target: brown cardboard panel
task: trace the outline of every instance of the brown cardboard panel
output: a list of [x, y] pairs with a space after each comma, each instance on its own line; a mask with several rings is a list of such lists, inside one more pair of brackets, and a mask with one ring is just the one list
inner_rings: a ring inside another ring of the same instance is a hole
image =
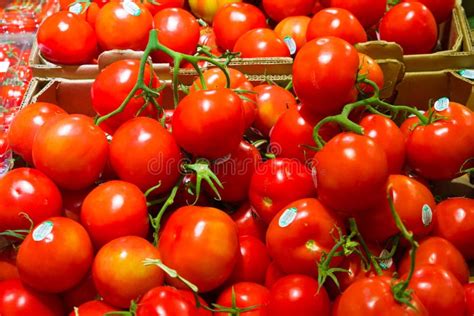
[[[471, 30], [471, 28], [468, 21], [465, 9], [461, 6], [457, 8], [461, 26], [462, 31], [464, 35], [463, 46], [463, 50], [466, 51], [474, 51], [474, 30]], [[473, 4], [474, 2], [474, 1], [470, 0]]]

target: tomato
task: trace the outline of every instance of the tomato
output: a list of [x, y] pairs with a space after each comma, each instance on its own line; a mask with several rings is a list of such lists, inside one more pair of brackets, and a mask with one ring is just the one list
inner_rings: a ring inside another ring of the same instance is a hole
[[190, 0], [189, 3], [190, 8], [193, 14], [207, 22], [212, 24], [215, 15], [218, 10], [227, 4], [232, 3], [239, 3], [243, 0]]
[[343, 106], [349, 101], [353, 101], [353, 92], [357, 74], [359, 62], [359, 58], [356, 49], [345, 41], [341, 39], [333, 37], [327, 37], [310, 41], [303, 46], [296, 56], [293, 66], [293, 83], [296, 94], [302, 103], [306, 106], [311, 113], [322, 115], [327, 115], [339, 113]]
[[92, 2], [84, 4], [75, 1], [68, 5], [70, 7], [63, 10], [68, 11], [77, 15], [85, 20], [91, 25], [94, 30], [97, 16], [100, 10], [99, 6], [96, 2]]
[[298, 199], [315, 196], [316, 192], [310, 170], [304, 165], [298, 161], [280, 158], [271, 159], [260, 165], [253, 175], [251, 180], [249, 192], [249, 200], [256, 213], [262, 218], [265, 223], [269, 224], [277, 213], [288, 204]]
[[211, 206], [212, 203], [209, 197], [205, 194], [200, 194], [196, 202], [195, 188], [196, 178], [196, 174], [187, 174], [183, 175], [181, 182], [177, 191], [176, 197], [174, 199], [174, 203], [170, 207], [170, 209], [175, 210], [183, 206], [190, 205], [194, 203], [200, 206]]
[[146, 240], [136, 236], [128, 236], [115, 239], [102, 247], [97, 254], [94, 260], [92, 270], [92, 274], [94, 282], [99, 294], [105, 302], [113, 306], [123, 308], [128, 308], [131, 300], [135, 299], [144, 294], [149, 290], [163, 283], [164, 274], [160, 268], [156, 266], [145, 266], [142, 262], [146, 259], [160, 259], [160, 254], [159, 250]]
[[[270, 297], [270, 291], [260, 284], [248, 282], [240, 282], [242, 283], [237, 283], [225, 289], [220, 295], [217, 300], [218, 305], [228, 308], [237, 307], [242, 309], [254, 306], [258, 306], [258, 307], [247, 312], [239, 313], [243, 316], [264, 316], [269, 315], [267, 312], [267, 307]], [[230, 313], [224, 312], [218, 312], [213, 314], [216, 316], [226, 316]], [[235, 306], [233, 306], [233, 292], [235, 295]]]
[[29, 168], [17, 168], [7, 173], [4, 177], [0, 178], [0, 195], [2, 198], [2, 203], [0, 203], [0, 231], [8, 230], [29, 229], [30, 223], [26, 217], [22, 216], [22, 212], [28, 214], [32, 221], [36, 224], [50, 217], [56, 216], [60, 216], [62, 212], [62, 201], [61, 194], [57, 187], [48, 177], [38, 170]]
[[6, 76], [6, 79], [9, 79], [18, 80], [26, 84], [32, 79], [32, 71], [27, 64], [24, 65], [20, 64], [16, 64], [8, 69]]
[[[166, 223], [161, 233], [159, 247], [164, 263], [169, 267], [174, 269], [183, 277], [196, 285], [200, 292], [208, 292], [223, 284], [231, 274], [238, 257], [239, 247], [238, 243], [237, 226], [227, 214], [220, 210], [209, 207], [185, 206], [174, 212]], [[180, 281], [168, 279], [167, 282], [180, 288], [185, 287]]]
[[265, 239], [266, 225], [262, 220], [254, 211], [248, 202], [246, 202], [235, 212], [231, 216], [236, 223], [238, 228], [238, 232], [239, 236], [252, 236], [259, 239], [259, 240], [264, 241]]
[[99, 127], [95, 126], [92, 119], [83, 115], [78, 114], [76, 115], [62, 115], [58, 116], [40, 128], [33, 142], [32, 153], [34, 164], [37, 169], [43, 172], [62, 188], [73, 190], [79, 190], [90, 186], [98, 179], [106, 164], [108, 153], [108, 145], [106, 137], [104, 133]]
[[273, 286], [278, 280], [286, 275], [287, 274], [283, 273], [276, 263], [273, 260], [268, 267], [266, 272], [265, 281], [265, 286], [270, 289], [273, 287]]
[[430, 316], [438, 316], [451, 314], [454, 315], [464, 315], [466, 306], [465, 307], [464, 289], [460, 282], [456, 279], [454, 275], [440, 267], [433, 265], [425, 265], [416, 269], [410, 282], [409, 285], [426, 309]]
[[27, 87], [27, 85], [21, 82], [14, 81], [7, 85], [8, 80], [5, 80], [3, 85], [0, 88], [0, 101], [2, 102], [2, 106], [6, 108], [15, 108], [20, 106], [22, 99]]
[[144, 50], [148, 44], [149, 34], [153, 27], [153, 17], [143, 4], [137, 4], [131, 1], [113, 1], [104, 5], [98, 13], [96, 18], [95, 27], [98, 43], [102, 50], [121, 49]]
[[65, 114], [66, 112], [56, 105], [49, 103], [39, 102], [31, 104], [20, 110], [11, 123], [8, 133], [8, 139], [10, 146], [14, 152], [21, 156], [27, 163], [32, 163], [32, 148], [34, 139], [38, 131], [45, 123], [58, 114]]
[[263, 0], [262, 2], [264, 10], [272, 19], [276, 21], [280, 21], [287, 17], [296, 16], [306, 15], [310, 14], [313, 8], [315, 0], [297, 0], [289, 2], [284, 0]]
[[83, 19], [72, 13], [62, 11], [54, 14], [47, 18], [40, 26], [38, 30], [37, 37], [38, 47], [43, 57], [52, 62], [62, 64], [81, 64], [90, 63], [97, 54], [97, 40], [93, 28]]
[[[168, 8], [160, 11], [154, 16], [154, 27], [158, 32], [158, 41], [162, 44], [171, 49], [180, 53], [192, 55], [196, 52], [197, 46], [200, 36], [200, 29], [199, 24], [194, 16], [185, 10], [180, 8]], [[157, 52], [152, 55], [155, 62], [172, 62], [172, 58], [168, 55], [162, 52]]]
[[463, 255], [467, 260], [474, 259], [474, 250], [470, 243], [471, 238], [474, 238], [474, 199], [464, 198], [460, 197], [446, 200], [438, 204], [434, 212], [435, 217], [434, 220], [434, 235], [444, 238], [451, 242]]
[[[273, 219], [268, 228], [266, 238], [269, 253], [279, 267], [286, 273], [293, 273], [304, 274], [315, 277], [317, 274], [317, 264], [321, 259], [323, 253], [328, 253], [335, 244], [333, 237], [333, 233], [337, 235], [336, 228], [344, 229], [344, 224], [334, 213], [323, 205], [316, 199], [310, 198], [295, 201], [285, 206]], [[342, 258], [334, 258], [332, 263], [336, 265]]]
[[469, 283], [471, 284], [465, 284], [464, 286], [466, 305], [466, 315], [470, 315], [474, 314], [474, 283]]
[[383, 16], [386, 10], [387, 4], [387, 0], [321, 0], [325, 5], [327, 7], [331, 7], [342, 8], [347, 10], [351, 12], [360, 22], [364, 27], [364, 28], [368, 28], [378, 23]]
[[152, 15], [156, 14], [160, 11], [167, 8], [183, 8], [185, 4], [185, 0], [157, 0], [159, 1], [153, 0], [148, 0], [144, 2], [145, 7], [149, 10]]
[[[157, 185], [161, 182], [161, 185], [152, 192], [156, 195], [169, 191], [176, 183], [180, 175], [179, 168], [182, 156], [179, 148], [170, 133], [165, 129], [161, 125], [158, 121], [148, 118], [135, 118], [122, 125], [115, 133], [110, 146], [110, 159], [113, 169], [122, 180], [135, 184], [144, 192], [150, 188]], [[133, 159], [130, 159], [129, 152], [134, 152]]]
[[[359, 52], [359, 75], [364, 75], [368, 79], [376, 83], [379, 89], [382, 90], [384, 86], [384, 74], [381, 68], [376, 61], [369, 56], [365, 54]], [[367, 84], [359, 84], [359, 86], [364, 93], [367, 94], [373, 93], [373, 88]]]
[[115, 308], [101, 301], [95, 300], [79, 305], [77, 311], [73, 311], [68, 315], [70, 316], [74, 316], [78, 315], [85, 316], [102, 316], [106, 313], [110, 312], [117, 311]]
[[2, 131], [0, 131], [0, 158], [2, 158], [11, 150], [7, 137], [7, 133]]
[[[216, 89], [214, 90], [200, 90], [191, 93], [181, 100], [173, 115], [172, 124], [172, 134], [179, 146], [193, 155], [205, 158], [214, 159], [225, 156], [237, 149], [242, 139], [245, 125], [242, 103], [238, 95], [233, 92], [229, 89]], [[188, 136], [193, 134], [193, 138]]]
[[293, 53], [299, 51], [303, 45], [307, 42], [306, 34], [307, 32], [308, 26], [311, 20], [308, 16], [292, 16], [286, 18], [279, 22], [275, 28], [275, 33], [287, 44], [295, 43], [294, 52], [293, 51], [292, 47], [288, 46], [290, 50], [290, 54], [295, 54]]
[[210, 52], [215, 55], [221, 57], [222, 53], [218, 47], [216, 41], [216, 36], [213, 28], [208, 26], [209, 27], [201, 27], [200, 30], [200, 36], [198, 44], [210, 48]]
[[403, 0], [406, 2], [419, 2], [425, 5], [430, 11], [436, 19], [437, 24], [440, 24], [449, 20], [452, 16], [452, 12], [455, 6], [456, 2], [455, 0]]
[[[419, 248], [417, 248], [415, 266], [417, 268], [427, 264], [436, 265], [452, 273], [458, 280], [462, 284], [467, 283], [469, 278], [469, 271], [468, 266], [462, 255], [454, 245], [444, 238], [436, 237], [428, 237], [419, 243]], [[399, 274], [402, 275], [408, 273], [410, 266], [410, 259], [409, 252], [406, 252], [399, 266]]]
[[17, 268], [14, 262], [10, 262], [10, 261], [6, 259], [0, 258], [0, 282], [7, 280], [14, 279], [18, 279], [19, 277]]
[[80, 220], [80, 213], [83, 202], [85, 198], [93, 188], [87, 188], [82, 190], [76, 191], [62, 190], [63, 206], [64, 216], [79, 222]]
[[71, 219], [60, 217], [52, 217], [36, 226], [31, 233], [27, 235], [20, 247], [17, 258], [17, 265], [21, 281], [39, 291], [57, 293], [70, 289], [79, 283], [89, 270], [93, 257], [93, 250], [91, 241], [85, 229], [79, 224]]
[[78, 307], [86, 302], [96, 300], [98, 296], [98, 294], [93, 281], [91, 273], [88, 273], [86, 277], [76, 286], [66, 292], [62, 293], [62, 299], [67, 310], [72, 310], [76, 307]]
[[388, 178], [388, 169], [386, 156], [383, 148], [370, 138], [348, 132], [337, 135], [326, 144], [314, 157], [314, 169], [316, 173], [315, 179], [318, 195], [322, 203], [341, 213], [348, 215], [362, 214], [379, 203], [385, 195], [385, 184]]
[[279, 57], [290, 57], [290, 52], [288, 47], [278, 36], [273, 30], [265, 28], [258, 28], [249, 31], [240, 36], [233, 49], [234, 52], [240, 52], [240, 57], [245, 58]]
[[403, 2], [390, 9], [381, 20], [379, 30], [381, 40], [397, 42], [403, 48], [404, 54], [420, 54], [431, 53], [437, 42], [438, 34], [437, 25], [432, 13], [422, 3], [416, 2]]
[[[263, 28], [267, 27], [265, 16], [258, 8], [250, 4], [244, 3], [231, 3], [233, 4], [228, 4], [218, 10], [214, 17], [213, 26], [215, 32], [217, 45], [224, 50], [232, 50], [234, 47], [238, 39], [245, 33], [250, 30], [257, 28]], [[230, 24], [233, 27], [229, 27]]]
[[32, 315], [51, 316], [60, 316], [64, 315], [63, 308], [61, 302], [57, 296], [49, 294], [41, 294], [23, 285], [19, 280], [14, 279], [0, 282], [0, 314], [3, 316], [28, 316]]
[[328, 316], [330, 311], [330, 302], [326, 291], [323, 286], [319, 291], [318, 282], [311, 277], [300, 275], [288, 275], [278, 280], [273, 286], [270, 291], [270, 301], [268, 307], [268, 315], [277, 316], [284, 316], [291, 315], [306, 316], [315, 315]]

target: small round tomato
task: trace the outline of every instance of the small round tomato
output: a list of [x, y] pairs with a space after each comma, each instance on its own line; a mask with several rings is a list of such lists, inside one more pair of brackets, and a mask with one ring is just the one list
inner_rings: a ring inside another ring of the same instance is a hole
[[403, 2], [390, 9], [381, 20], [379, 30], [381, 40], [397, 42], [403, 48], [404, 54], [420, 54], [431, 53], [436, 44], [438, 36], [438, 31], [436, 21], [429, 9], [420, 2]]
[[160, 11], [167, 8], [183, 8], [185, 4], [185, 0], [146, 0], [144, 3], [145, 6], [150, 12], [153, 15], [157, 14]]
[[77, 310], [73, 311], [68, 315], [70, 316], [74, 316], [78, 315], [85, 316], [101, 316], [109, 312], [117, 311], [115, 308], [101, 301], [95, 300], [84, 303], [77, 307]]
[[78, 223], [70, 219], [62, 217], [53, 217], [36, 226], [31, 233], [27, 235], [20, 247], [17, 258], [17, 263], [20, 279], [26, 284], [39, 291], [57, 293], [62, 292], [71, 288], [78, 284], [85, 276], [89, 270], [93, 259], [93, 249], [91, 241], [85, 229]]
[[452, 12], [455, 6], [456, 2], [455, 0], [404, 0], [404, 2], [419, 2], [425, 5], [432, 13], [436, 20], [437, 24], [440, 24], [449, 20], [452, 16]]
[[47, 18], [41, 25], [38, 30], [37, 37], [38, 47], [43, 57], [52, 62], [62, 64], [79, 64], [90, 63], [97, 54], [97, 40], [93, 28], [83, 19], [72, 13], [62, 11], [54, 14]]
[[466, 305], [466, 315], [473, 315], [474, 313], [474, 283], [469, 283], [471, 284], [465, 284], [464, 286]]
[[96, 18], [95, 29], [99, 46], [104, 50], [121, 49], [144, 50], [148, 42], [149, 34], [153, 27], [153, 17], [145, 6], [131, 1], [113, 1], [104, 5], [98, 13]]
[[270, 289], [273, 287], [273, 286], [278, 280], [286, 275], [278, 266], [273, 260], [268, 267], [266, 272], [265, 281], [265, 286]]
[[[286, 41], [294, 41], [295, 45], [295, 51], [298, 52], [303, 45], [307, 42], [306, 35], [309, 24], [311, 20], [308, 16], [290, 16], [280, 21], [274, 30], [281, 40]], [[294, 53], [291, 50], [290, 48], [290, 53]]]
[[[368, 79], [376, 83], [379, 89], [382, 90], [384, 86], [384, 74], [381, 68], [376, 61], [369, 56], [365, 54], [359, 52], [359, 75], [364, 76]], [[373, 92], [373, 88], [367, 84], [361, 83], [363, 84], [359, 84], [359, 88], [366, 94], [369, 94]]]
[[29, 168], [18, 168], [10, 171], [4, 177], [0, 178], [0, 194], [2, 201], [0, 204], [0, 231], [8, 230], [27, 229], [32, 225], [22, 213], [27, 214], [32, 221], [36, 224], [50, 217], [60, 216], [62, 212], [62, 200], [60, 191], [56, 186], [48, 177], [38, 170]]
[[[256, 308], [250, 311], [241, 313], [239, 314], [243, 316], [264, 316], [268, 315], [267, 310], [267, 306], [270, 298], [270, 294], [269, 290], [260, 284], [249, 282], [240, 282], [242, 283], [237, 283], [225, 289], [219, 296], [217, 300], [217, 304], [223, 307], [228, 308], [236, 307], [242, 309], [254, 306], [256, 306]], [[216, 316], [226, 316], [230, 314], [227, 312], [218, 312], [213, 314]], [[234, 304], [234, 300], [233, 295], [235, 295], [235, 307]]]
[[214, 17], [218, 10], [227, 4], [232, 3], [239, 3], [243, 1], [241, 0], [189, 0], [189, 6], [193, 14], [207, 22], [212, 24]]
[[288, 275], [278, 280], [271, 289], [270, 294], [270, 300], [268, 306], [268, 315], [277, 316], [282, 316], [295, 315], [302, 316], [325, 315], [329, 315], [330, 309], [330, 303], [328, 295], [324, 287], [320, 289], [316, 280], [307, 276], [301, 275]]
[[341, 8], [345, 9], [352, 13], [360, 22], [366, 29], [377, 24], [384, 14], [386, 10], [387, 6], [387, 0], [320, 0], [326, 7], [330, 7]]
[[256, 28], [258, 29], [253, 29], [243, 34], [236, 42], [233, 49], [234, 52], [240, 52], [240, 57], [245, 58], [277, 57], [290, 57], [290, 52], [288, 47], [278, 36], [273, 30], [265, 28]]
[[94, 260], [92, 271], [93, 280], [99, 294], [104, 300], [107, 303], [120, 308], [128, 308], [131, 300], [133, 300], [144, 294], [149, 290], [163, 283], [164, 274], [160, 268], [156, 266], [145, 266], [143, 262], [146, 259], [160, 259], [160, 251], [146, 240], [136, 236], [128, 236], [116, 239], [108, 243], [101, 248], [97, 254]]
[[315, 0], [297, 0], [289, 2], [285, 0], [263, 0], [262, 2], [264, 10], [272, 19], [276, 21], [280, 21], [288, 17], [306, 15], [310, 14], [313, 8]]
[[255, 213], [253, 209], [247, 201], [235, 212], [231, 216], [236, 223], [238, 228], [238, 232], [239, 236], [252, 236], [262, 241], [266, 241], [265, 240], [266, 225], [259, 216]]
[[98, 294], [93, 281], [91, 273], [88, 273], [87, 277], [84, 278], [78, 285], [67, 291], [62, 293], [61, 297], [64, 304], [67, 310], [73, 310], [74, 307], [77, 307], [89, 301], [96, 300], [98, 296]]
[[[186, 206], [174, 212], [165, 224], [160, 236], [159, 248], [162, 255], [164, 264], [174, 269], [183, 277], [196, 285], [200, 292], [208, 292], [222, 285], [231, 274], [238, 257], [239, 246], [238, 241], [237, 227], [229, 215], [218, 209], [208, 207]], [[186, 286], [179, 281], [168, 278], [167, 282], [182, 288]]]
[[5, 80], [3, 85], [0, 88], [0, 99], [4, 108], [16, 108], [20, 106], [25, 92], [27, 87], [27, 85], [20, 81], [7, 82], [9, 80]]
[[79, 114], [74, 115], [59, 115], [39, 129], [34, 140], [32, 150], [32, 154], [35, 167], [43, 172], [62, 188], [73, 190], [78, 190], [86, 188], [92, 185], [98, 179], [105, 166], [107, 159], [109, 147], [105, 134], [99, 127], [95, 126], [93, 120], [89, 117]]

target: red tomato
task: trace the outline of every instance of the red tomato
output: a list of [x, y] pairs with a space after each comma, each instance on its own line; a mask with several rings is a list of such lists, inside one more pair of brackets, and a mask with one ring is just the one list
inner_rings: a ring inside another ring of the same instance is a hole
[[455, 6], [456, 2], [455, 0], [403, 0], [406, 2], [419, 2], [425, 5], [432, 13], [436, 20], [437, 24], [448, 21], [452, 16], [452, 12]]
[[474, 283], [469, 283], [471, 284], [465, 284], [464, 286], [466, 305], [466, 315], [473, 315], [474, 313]]
[[234, 52], [240, 52], [240, 57], [245, 58], [279, 57], [290, 57], [290, 52], [288, 47], [278, 36], [273, 30], [265, 28], [258, 28], [249, 31], [240, 36], [233, 49]]
[[303, 198], [316, 196], [316, 192], [310, 170], [304, 165], [298, 161], [280, 158], [268, 160], [259, 166], [252, 177], [249, 192], [249, 200], [256, 213], [262, 218], [265, 223], [269, 224], [277, 213], [288, 204], [296, 200]]
[[74, 14], [67, 12], [57, 12], [46, 19], [39, 27], [37, 35], [37, 40], [39, 49], [43, 57], [52, 62], [62, 64], [79, 64], [90, 63], [97, 54], [97, 40], [93, 28], [83, 19]]
[[[168, 8], [160, 11], [154, 16], [154, 28], [158, 30], [158, 41], [162, 44], [171, 49], [180, 53], [192, 55], [196, 52], [197, 46], [200, 36], [200, 29], [199, 24], [194, 16], [186, 10], [179, 8]], [[168, 55], [162, 52], [157, 52], [152, 55], [155, 62], [172, 62], [172, 58]]]
[[156, 266], [145, 266], [142, 262], [146, 259], [160, 259], [160, 252], [150, 243], [146, 240], [142, 238], [134, 236], [129, 236], [116, 239], [108, 243], [101, 248], [95, 257], [92, 270], [93, 279], [98, 292], [105, 302], [114, 306], [122, 308], [128, 308], [131, 300], [135, 299], [144, 294], [149, 290], [163, 283], [164, 274], [160, 268]]
[[272, 19], [276, 21], [280, 21], [288, 17], [302, 15], [307, 15], [311, 13], [314, 5], [315, 0], [297, 0], [293, 1], [277, 0], [263, 0], [262, 2], [264, 10]]
[[228, 4], [218, 10], [214, 17], [213, 26], [215, 32], [217, 45], [224, 50], [232, 50], [238, 39], [245, 33], [250, 30], [257, 28], [263, 28], [267, 27], [265, 16], [258, 8], [250, 4], [244, 3], [231, 3], [233, 4]]
[[98, 179], [106, 164], [108, 153], [108, 145], [106, 137], [104, 133], [99, 127], [95, 126], [92, 119], [83, 115], [78, 114], [76, 115], [59, 115], [54, 119], [50, 121], [39, 129], [33, 142], [32, 153], [34, 163], [36, 168], [43, 172], [62, 188], [73, 190], [78, 190], [86, 188], [92, 185]]
[[61, 193], [53, 182], [41, 172], [35, 169], [25, 168], [17, 168], [7, 173], [4, 177], [0, 178], [0, 195], [2, 198], [2, 203], [0, 203], [0, 231], [8, 230], [27, 229], [30, 227], [30, 222], [20, 213], [26, 213], [36, 225], [49, 217], [60, 216], [62, 212], [62, 202]]
[[436, 44], [438, 36], [437, 24], [432, 14], [426, 6], [418, 2], [403, 2], [390, 9], [381, 20], [379, 30], [381, 40], [397, 42], [403, 48], [404, 54], [420, 54], [431, 53]]
[[216, 41], [216, 36], [213, 28], [211, 27], [201, 27], [200, 30], [200, 36], [198, 44], [210, 48], [212, 54], [218, 56], [222, 55], [222, 53], [218, 47]]
[[186, 1], [182, 0], [148, 0], [144, 2], [145, 7], [149, 10], [152, 15], [156, 14], [160, 11], [167, 8], [183, 8]]
[[[306, 35], [309, 24], [311, 20], [308, 16], [290, 16], [280, 21], [274, 30], [281, 40], [285, 41], [289, 40], [293, 40], [295, 44], [296, 48], [297, 53], [303, 45], [307, 42]], [[291, 49], [289, 53], [292, 53]]]
[[319, 290], [317, 281], [307, 276], [299, 275], [288, 275], [278, 280], [273, 286], [270, 292], [270, 299], [268, 307], [268, 315], [277, 316], [286, 316], [290, 315], [307, 316], [318, 315], [325, 316], [329, 316], [330, 308], [330, 302], [326, 291], [324, 287]]
[[[462, 255], [454, 245], [447, 240], [439, 237], [429, 237], [419, 243], [419, 247], [416, 253], [416, 259], [415, 263], [417, 268], [427, 264], [436, 265], [452, 273], [458, 280], [462, 284], [467, 283], [469, 278], [469, 271], [468, 266]], [[398, 271], [401, 276], [409, 272], [410, 265], [410, 258], [408, 250], [400, 263]]]
[[7, 138], [8, 136], [6, 132], [0, 130], [0, 159], [4, 158], [5, 156], [10, 150], [11, 149]]
[[77, 311], [73, 311], [68, 315], [70, 316], [74, 316], [78, 315], [83, 316], [102, 316], [106, 313], [110, 312], [117, 311], [115, 308], [101, 301], [95, 300], [79, 305]]
[[357, 74], [359, 62], [359, 58], [356, 49], [345, 41], [341, 39], [333, 37], [328, 37], [310, 41], [303, 46], [296, 56], [293, 66], [293, 83], [296, 94], [302, 103], [308, 107], [308, 111], [315, 114], [324, 115], [339, 113], [342, 107], [349, 101], [353, 101], [353, 92]]
[[253, 209], [247, 201], [235, 212], [231, 216], [236, 223], [238, 228], [238, 232], [239, 236], [252, 236], [262, 241], [266, 241], [265, 240], [266, 225], [259, 216], [255, 213]]
[[148, 42], [149, 34], [153, 27], [153, 17], [145, 6], [131, 1], [113, 1], [104, 5], [98, 13], [96, 19], [95, 27], [98, 43], [102, 50], [123, 49], [144, 50]]
[[74, 1], [70, 5], [69, 3], [69, 8], [65, 8], [64, 11], [68, 11], [77, 15], [85, 20], [91, 25], [94, 30], [97, 16], [100, 9], [99, 5], [95, 2], [91, 2], [83, 5], [82, 3]]
[[8, 80], [5, 80], [3, 85], [0, 88], [0, 103], [1, 101], [4, 108], [15, 108], [20, 106], [22, 99], [27, 87], [27, 85], [22, 82], [15, 81], [8, 84]]
[[[176, 270], [180, 275], [196, 285], [200, 292], [208, 292], [222, 285], [231, 274], [238, 257], [239, 247], [238, 243], [237, 226], [227, 214], [220, 210], [208, 207], [185, 206], [174, 212], [166, 223], [161, 233], [159, 247], [163, 257], [163, 261], [167, 266]], [[181, 288], [186, 286], [179, 281], [168, 279], [168, 282]]]
[[[269, 315], [267, 312], [267, 306], [270, 298], [270, 294], [269, 290], [260, 284], [248, 282], [240, 282], [242, 283], [237, 283], [225, 289], [220, 295], [217, 300], [218, 305], [228, 308], [237, 307], [242, 309], [254, 306], [258, 306], [258, 307], [247, 312], [239, 313], [243, 316], [265, 316]], [[218, 312], [213, 314], [216, 316], [226, 316], [230, 313], [224, 312]], [[233, 293], [235, 293], [235, 307], [233, 304]]]
[[242, 0], [189, 0], [189, 5], [191, 12], [199, 18], [201, 18], [208, 23], [212, 23], [212, 22], [217, 11], [224, 6], [229, 3], [242, 2]]
[[[367, 55], [359, 52], [359, 75], [364, 75], [368, 79], [376, 83], [379, 89], [382, 90], [384, 86], [384, 76], [383, 72], [381, 68], [376, 61]], [[362, 91], [366, 94], [373, 93], [373, 88], [366, 84], [359, 84]]]
[[[344, 224], [333, 212], [320, 203], [317, 199], [311, 198], [298, 200], [289, 204], [276, 215], [268, 227], [266, 238], [269, 253], [279, 267], [286, 273], [295, 273], [304, 274], [315, 277], [317, 274], [317, 264], [324, 253], [328, 253], [335, 244], [332, 234], [337, 227], [344, 231]], [[334, 258], [332, 262], [335, 265], [342, 260], [340, 258]]]
[[237, 94], [228, 89], [217, 89], [215, 90], [201, 90], [193, 92], [181, 100], [173, 115], [172, 124], [172, 130], [173, 136], [178, 144], [185, 150], [193, 155], [205, 158], [214, 159], [225, 156], [237, 149], [242, 139], [245, 125], [244, 114], [241, 101]]
[[83, 202], [85, 198], [93, 188], [85, 188], [87, 189], [77, 191], [73, 191], [65, 190], [62, 191], [63, 205], [64, 216], [79, 222], [80, 220], [80, 213]]
[[3, 316], [28, 316], [32, 315], [51, 316], [64, 316], [64, 311], [61, 302], [57, 296], [49, 294], [45, 294], [39, 293], [25, 286], [18, 280], [14, 279], [0, 282], [0, 314]]
[[53, 217], [36, 226], [31, 233], [27, 235], [20, 247], [17, 258], [17, 265], [21, 281], [39, 291], [57, 293], [70, 289], [79, 283], [90, 269], [93, 257], [93, 250], [91, 241], [85, 229], [79, 224], [71, 219], [60, 217]]
[[286, 275], [287, 274], [283, 273], [276, 263], [273, 260], [268, 267], [266, 272], [265, 281], [265, 286], [270, 289], [273, 287], [273, 286], [278, 280]]
[[77, 307], [89, 301], [96, 300], [98, 296], [98, 294], [93, 281], [91, 273], [88, 273], [87, 277], [82, 280], [78, 285], [67, 291], [62, 294], [62, 299], [65, 306], [68, 310], [73, 310], [74, 307]]
[[65, 114], [66, 112], [56, 105], [49, 103], [40, 102], [31, 104], [19, 111], [13, 120], [8, 132], [8, 139], [10, 146], [14, 152], [21, 156], [27, 163], [32, 163], [32, 152], [33, 140], [41, 126], [58, 114]]
[[[158, 121], [148, 118], [135, 118], [122, 125], [115, 133], [110, 146], [110, 159], [113, 169], [122, 180], [135, 184], [143, 191], [145, 191], [161, 182], [161, 186], [153, 191], [154, 195], [168, 192], [178, 181], [180, 174], [179, 168], [182, 156], [179, 148], [171, 135]], [[135, 153], [133, 159], [130, 159], [129, 152]]]
[[364, 27], [364, 28], [368, 28], [378, 23], [383, 16], [386, 10], [387, 4], [387, 0], [319, 0], [324, 3], [326, 7], [331, 7], [342, 8], [347, 10], [351, 12], [360, 22]]
[[0, 282], [7, 280], [14, 279], [18, 279], [19, 277], [17, 268], [14, 262], [9, 262], [9, 261], [5, 259], [0, 259]]
[[318, 195], [321, 202], [339, 212], [349, 215], [362, 214], [379, 203], [385, 195], [385, 184], [388, 178], [388, 169], [386, 156], [383, 148], [370, 138], [352, 133], [341, 133], [329, 141], [314, 157], [315, 178]]
[[6, 75], [6, 79], [9, 79], [18, 80], [26, 84], [31, 80], [32, 76], [32, 71], [27, 64], [21, 65], [23, 64], [17, 64], [15, 65], [10, 67]]
[[470, 241], [474, 236], [474, 199], [464, 198], [460, 197], [446, 200], [438, 204], [434, 212], [435, 218], [434, 235], [444, 238], [451, 242], [463, 255], [467, 260], [474, 259], [474, 250]]

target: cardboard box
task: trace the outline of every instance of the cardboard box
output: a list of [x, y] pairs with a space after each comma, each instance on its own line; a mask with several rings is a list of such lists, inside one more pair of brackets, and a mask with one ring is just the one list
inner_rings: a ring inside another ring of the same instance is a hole
[[[474, 51], [474, 28], [471, 28], [471, 26], [468, 20], [468, 16], [465, 9], [464, 8], [460, 6], [458, 9], [461, 25], [464, 36], [463, 46], [465, 51]], [[466, 0], [472, 2], [469, 4], [472, 8], [470, 9], [473, 10], [472, 15], [473, 17], [474, 15], [474, 1], [470, 0]], [[465, 3], [464, 6], [468, 6]]]

